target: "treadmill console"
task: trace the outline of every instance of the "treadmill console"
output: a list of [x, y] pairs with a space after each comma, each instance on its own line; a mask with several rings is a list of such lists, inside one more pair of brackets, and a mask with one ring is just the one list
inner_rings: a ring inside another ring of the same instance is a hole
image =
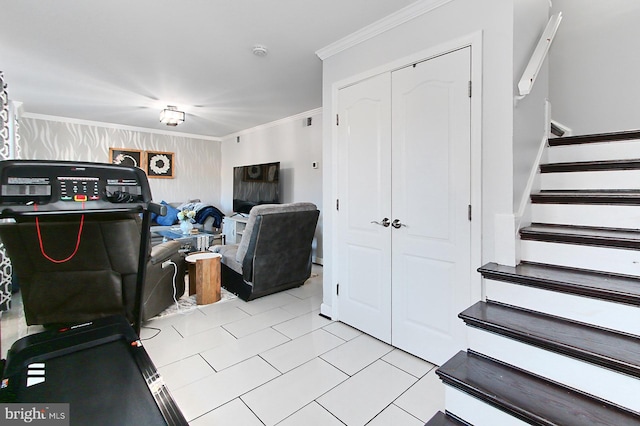
[[146, 175], [141, 169], [110, 164], [37, 160], [9, 160], [0, 162], [0, 206], [3, 215], [14, 213], [28, 213], [36, 209], [40, 212], [70, 212], [98, 210], [102, 211], [143, 210], [152, 199]]

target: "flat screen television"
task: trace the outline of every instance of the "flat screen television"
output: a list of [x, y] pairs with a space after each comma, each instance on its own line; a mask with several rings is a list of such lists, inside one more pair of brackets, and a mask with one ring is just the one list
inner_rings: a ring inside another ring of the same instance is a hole
[[252, 207], [262, 204], [276, 204], [280, 203], [280, 162], [273, 162], [271, 163], [255, 164], [243, 166], [235, 166], [233, 172], [233, 210], [235, 213], [248, 214]]

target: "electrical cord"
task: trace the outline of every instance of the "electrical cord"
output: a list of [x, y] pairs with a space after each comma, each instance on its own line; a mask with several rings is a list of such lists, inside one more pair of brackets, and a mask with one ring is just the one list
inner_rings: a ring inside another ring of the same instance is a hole
[[130, 203], [138, 201], [139, 197], [127, 192], [121, 191], [115, 191], [113, 192], [105, 191], [106, 198], [113, 203]]
[[168, 261], [163, 262], [162, 266], [163, 268], [170, 264], [174, 266], [174, 272], [172, 280], [173, 290], [173, 298], [176, 306], [177, 314], [186, 315], [190, 314], [189, 311], [184, 312], [186, 311], [181, 308], [177, 296], [177, 287], [176, 280], [178, 269], [177, 265], [171, 260], [166, 260]]
[[178, 269], [177, 264], [170, 260], [169, 259], [168, 263], [174, 266], [174, 272], [172, 280], [173, 290], [173, 298], [176, 305], [177, 312], [180, 313], [181, 310], [177, 298], [177, 293], [176, 280]]
[[[176, 295], [177, 291], [176, 284], [176, 280], [178, 268], [176, 264], [171, 260], [163, 262], [162, 266], [163, 268], [169, 264], [174, 265], [174, 270], [172, 282], [173, 288], [173, 298], [179, 314], [180, 312], [180, 307]], [[153, 336], [140, 340], [145, 341], [150, 340], [154, 338], [160, 334], [161, 330], [160, 328], [145, 326], [140, 327], [142, 328], [157, 331]]]
[[147, 341], [152, 339], [159, 335], [161, 331], [161, 329], [153, 327], [145, 326], [143, 326], [140, 328], [152, 330], [156, 331], [156, 332], [153, 336], [142, 339], [142, 338], [139, 340], [143, 341]]
[[[75, 247], [72, 253], [67, 257], [63, 259], [55, 259], [48, 255], [45, 251], [43, 239], [40, 227], [39, 217], [37, 215], [35, 218], [36, 229], [40, 250], [42, 255], [48, 260], [53, 263], [59, 264], [64, 263], [69, 261], [77, 254], [81, 240], [82, 233], [84, 222], [85, 215], [82, 213], [80, 220], [78, 232], [77, 234]], [[38, 212], [38, 205], [34, 203], [34, 211]], [[82, 203], [82, 209], [84, 210], [85, 206], [84, 201]]]

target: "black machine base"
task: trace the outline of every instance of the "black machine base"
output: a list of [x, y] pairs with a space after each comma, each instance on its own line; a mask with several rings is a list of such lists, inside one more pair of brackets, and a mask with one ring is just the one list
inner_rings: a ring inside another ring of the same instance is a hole
[[5, 376], [0, 389], [0, 403], [70, 403], [70, 425], [187, 425], [186, 421], [168, 391], [136, 334], [124, 317], [115, 316], [101, 319], [69, 329], [49, 331], [27, 336], [15, 342], [9, 351], [5, 369]]

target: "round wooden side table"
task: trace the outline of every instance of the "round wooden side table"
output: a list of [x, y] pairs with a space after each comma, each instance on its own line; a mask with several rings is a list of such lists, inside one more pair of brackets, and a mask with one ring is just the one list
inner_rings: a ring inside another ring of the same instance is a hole
[[220, 277], [221, 261], [221, 254], [209, 252], [195, 252], [185, 257], [188, 266], [189, 282], [189, 294], [196, 293], [196, 303], [199, 305], [214, 303], [220, 300], [221, 296]]

